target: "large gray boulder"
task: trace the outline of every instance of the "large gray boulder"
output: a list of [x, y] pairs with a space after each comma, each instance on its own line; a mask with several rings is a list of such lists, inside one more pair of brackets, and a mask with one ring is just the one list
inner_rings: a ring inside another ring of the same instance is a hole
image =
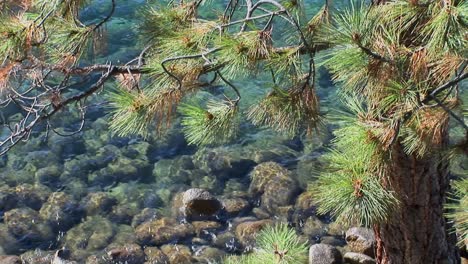
[[360, 253], [351, 252], [347, 252], [344, 256], [345, 262], [351, 264], [374, 264], [376, 263], [374, 259], [364, 254]]
[[351, 227], [346, 233], [346, 240], [349, 247], [352, 252], [361, 253], [369, 256], [374, 257], [375, 246], [376, 242], [375, 238], [374, 233], [371, 229], [362, 227]]
[[224, 206], [220, 200], [219, 200], [209, 192], [205, 190], [197, 188], [191, 188], [182, 193], [179, 193], [175, 198], [173, 204], [173, 209], [177, 217], [187, 219], [185, 220], [189, 221], [217, 220], [224, 211]]
[[334, 247], [329, 245], [323, 244], [315, 244], [310, 247], [309, 252], [309, 264], [342, 264], [342, 256], [340, 252]]

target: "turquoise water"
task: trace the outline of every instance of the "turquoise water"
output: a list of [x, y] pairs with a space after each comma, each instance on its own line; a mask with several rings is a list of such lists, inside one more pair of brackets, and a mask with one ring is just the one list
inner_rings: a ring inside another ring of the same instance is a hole
[[[68, 253], [63, 257], [82, 263], [119, 263], [110, 261], [116, 249], [129, 251], [136, 256], [133, 263], [142, 263], [161, 249], [171, 259], [171, 263], [213, 263], [226, 254], [239, 254], [249, 250], [251, 246], [247, 238], [235, 228], [242, 222], [266, 223], [270, 221], [290, 222], [302, 237], [311, 244], [322, 241], [342, 247], [342, 230], [327, 217], [315, 215], [315, 205], [305, 191], [320, 165], [317, 160], [325, 150], [330, 134], [326, 127], [318, 137], [290, 139], [266, 129], [255, 128], [244, 123], [241, 137], [230, 145], [202, 148], [188, 145], [180, 131], [180, 125], [176, 122], [166, 135], [160, 137], [152, 136], [145, 140], [138, 137], [116, 137], [109, 131], [105, 106], [102, 102], [102, 93], [92, 98], [84, 131], [71, 137], [63, 137], [38, 131], [25, 143], [19, 145], [0, 159], [0, 255], [20, 255], [28, 263], [48, 263], [57, 250], [65, 248]], [[138, 10], [147, 8], [145, 0], [118, 1], [115, 15], [106, 26], [105, 36], [97, 57], [88, 56], [88, 62], [121, 64], [134, 58], [144, 46], [139, 40], [136, 25], [141, 22]], [[190, 224], [178, 216], [181, 207], [177, 202], [177, 195], [190, 188], [203, 188], [230, 207], [231, 211], [214, 220], [205, 220]], [[287, 195], [287, 201], [279, 204], [275, 196], [267, 197], [253, 190], [251, 174], [253, 170], [268, 175], [270, 167], [278, 175], [268, 180], [278, 183], [276, 195]], [[237, 81], [246, 102], [246, 106], [268, 91], [270, 81], [261, 77]], [[106, 15], [110, 7], [110, 1], [96, 0], [81, 13], [83, 21], [90, 22]], [[335, 93], [325, 69], [319, 69], [318, 87], [324, 113], [329, 111], [328, 97]], [[63, 111], [51, 122], [64, 131], [72, 131], [78, 127], [76, 114]], [[157, 228], [169, 238], [156, 241], [146, 238], [145, 227]], [[307, 1], [306, 12], [310, 15], [322, 7], [319, 1]], [[210, 19], [214, 14], [207, 6], [202, 15]], [[275, 162], [288, 170], [283, 171], [270, 162]], [[202, 91], [197, 96], [207, 96], [208, 91]], [[104, 90], [113, 87], [109, 82]], [[181, 250], [174, 250], [174, 243]], [[213, 1], [215, 6], [222, 1]]]

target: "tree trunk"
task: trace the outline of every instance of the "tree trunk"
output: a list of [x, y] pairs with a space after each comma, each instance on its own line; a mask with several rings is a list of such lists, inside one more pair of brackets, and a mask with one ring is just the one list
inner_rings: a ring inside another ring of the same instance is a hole
[[449, 234], [448, 225], [444, 217], [444, 212], [443, 208], [446, 194], [449, 184], [448, 162], [443, 161], [441, 154], [430, 155], [432, 157], [419, 158], [414, 155], [405, 154], [401, 145], [397, 143], [393, 151], [393, 164], [395, 165], [388, 183], [395, 191], [400, 201], [400, 209], [390, 217], [388, 222], [375, 227], [377, 242], [377, 252], [376, 256], [378, 263], [385, 264], [452, 264], [461, 262], [455, 245], [456, 239], [453, 235]]

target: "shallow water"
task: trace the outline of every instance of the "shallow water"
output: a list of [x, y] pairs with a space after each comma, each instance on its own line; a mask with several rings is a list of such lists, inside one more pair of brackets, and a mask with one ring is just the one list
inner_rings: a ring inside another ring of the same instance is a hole
[[[244, 123], [241, 137], [230, 145], [202, 148], [187, 145], [176, 121], [166, 136], [144, 139], [136, 137], [125, 138], [113, 136], [107, 125], [104, 105], [91, 106], [84, 131], [72, 137], [63, 137], [53, 134], [46, 138], [44, 133], [37, 132], [27, 143], [18, 146], [0, 159], [0, 254], [21, 255], [29, 263], [46, 263], [58, 249], [66, 248], [72, 259], [82, 263], [100, 263], [115, 248], [140, 245], [147, 250], [157, 246], [171, 252], [170, 245], [187, 246], [191, 261], [209, 263], [227, 253], [240, 253], [248, 249], [236, 234], [235, 226], [245, 221], [287, 221], [297, 228], [298, 233], [312, 244], [324, 240], [337, 246], [343, 246], [342, 229], [326, 216], [316, 216], [313, 202], [304, 192], [319, 166], [318, 158], [323, 153], [330, 138], [331, 125], [318, 137], [290, 139], [266, 129], [258, 129]], [[167, 221], [165, 228], [176, 226], [179, 233], [186, 227], [183, 220], [177, 217], [179, 208], [174, 200], [177, 194], [194, 187], [205, 189], [222, 200], [240, 208], [234, 215], [223, 215], [216, 221], [203, 221], [191, 227], [195, 233], [177, 235], [161, 244], [147, 241], [139, 237], [145, 222], [160, 219]], [[98, 63], [112, 62], [118, 64], [134, 58], [144, 46], [138, 41], [135, 26], [140, 20], [138, 10], [146, 5], [146, 0], [118, 0], [115, 15], [106, 27], [105, 40], [101, 56], [89, 60]], [[295, 189], [289, 205], [269, 211], [262, 208], [258, 195], [251, 194], [252, 170], [265, 162], [275, 162], [287, 169], [286, 175], [294, 180], [293, 185], [282, 178], [274, 179]], [[247, 102], [245, 106], [267, 92], [268, 80], [260, 78], [237, 81]], [[318, 86], [324, 114], [336, 106], [336, 100], [327, 100], [336, 93], [326, 71], [319, 68]], [[97, 0], [80, 14], [85, 22], [107, 15], [110, 1]], [[64, 112], [53, 121], [69, 132], [77, 128], [77, 121]], [[306, 12], [310, 14], [321, 8], [319, 1], [309, 1]], [[203, 15], [209, 17], [214, 15], [207, 10]], [[209, 95], [200, 93], [200, 97]]]

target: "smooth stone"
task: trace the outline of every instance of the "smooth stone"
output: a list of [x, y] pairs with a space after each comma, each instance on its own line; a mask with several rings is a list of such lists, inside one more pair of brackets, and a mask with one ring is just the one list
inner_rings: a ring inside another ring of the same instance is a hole
[[165, 217], [166, 218], [157, 219], [152, 221], [146, 222], [138, 226], [135, 230], [137, 240], [139, 244], [144, 245], [149, 245], [156, 246], [179, 241], [189, 238], [195, 234], [193, 226], [189, 224], [179, 224], [173, 219]]
[[38, 247], [43, 248], [48, 245], [43, 244], [53, 239], [54, 238], [54, 234], [51, 229], [40, 217], [38, 212], [26, 207], [24, 208], [19, 208], [15, 209], [5, 212], [4, 217], [4, 221], [10, 233], [18, 239], [25, 248], [34, 248]]
[[212, 263], [218, 263], [223, 259], [226, 254], [227, 253], [217, 248], [205, 246], [199, 249], [194, 253], [194, 257], [198, 262], [199, 263], [211, 264]]
[[139, 245], [135, 244], [126, 244], [126, 245], [109, 249], [107, 252], [107, 254], [112, 263], [140, 264], [145, 261], [145, 255], [143, 251]]
[[146, 247], [144, 250], [144, 252], [146, 256], [146, 261], [143, 263], [146, 264], [164, 264], [169, 263], [169, 258], [157, 247]]
[[6, 255], [4, 256], [0, 256], [0, 264], [22, 264], [21, 258], [17, 256], [13, 255], [12, 256]]
[[312, 245], [309, 249], [309, 264], [342, 264], [342, 256], [340, 252], [334, 247], [329, 245], [323, 244], [314, 244], [316, 245]]
[[374, 259], [369, 256], [366, 255], [361, 253], [351, 252], [347, 252], [346, 254], [345, 252], [344, 258], [345, 262], [351, 264], [374, 264], [376, 263]]
[[346, 231], [346, 241], [348, 245], [352, 252], [362, 253], [371, 257], [375, 257], [375, 248], [376, 242], [374, 233], [372, 229], [361, 227], [352, 227]]
[[217, 234], [214, 240], [213, 239], [213, 243], [216, 247], [220, 248], [225, 251], [233, 253], [236, 252], [240, 252], [242, 248], [242, 246], [240, 242], [235, 235], [235, 234], [229, 231], [228, 231], [221, 233]]
[[74, 201], [72, 197], [68, 195], [63, 192], [55, 192], [50, 195], [46, 203], [44, 203], [39, 212], [42, 219], [43, 219], [49, 223], [55, 232], [64, 231], [68, 230], [76, 224], [79, 223], [82, 218], [84, 213], [82, 209], [76, 201]]
[[249, 192], [252, 196], [260, 198], [260, 206], [272, 214], [277, 215], [278, 207], [287, 206], [292, 204], [299, 190], [297, 183], [289, 171], [278, 164], [274, 162], [265, 162], [256, 166], [250, 174], [252, 180], [249, 188]]
[[169, 261], [170, 264], [189, 264], [194, 262], [190, 248], [184, 245], [174, 244], [168, 244], [161, 246], [161, 248], [162, 252], [168, 257]]
[[35, 210], [39, 210], [43, 204], [48, 198], [51, 193], [50, 189], [43, 185], [36, 184], [36, 185], [27, 184], [23, 184], [15, 187], [15, 191], [18, 198], [19, 204], [29, 207]]
[[111, 211], [113, 206], [117, 204], [117, 200], [113, 197], [109, 196], [109, 194], [104, 192], [96, 192], [94, 193], [89, 193], [82, 201], [83, 204], [86, 211], [86, 215], [88, 216], [97, 215], [99, 214], [104, 215], [110, 212]]
[[185, 219], [188, 221], [193, 221], [214, 220], [218, 219], [219, 215], [223, 213], [223, 204], [217, 198], [207, 191], [202, 189], [197, 188], [193, 188], [186, 191], [181, 194], [176, 195], [174, 199], [173, 205], [176, 215]]
[[250, 222], [245, 222], [241, 223], [237, 226], [235, 230], [236, 236], [243, 245], [245, 247], [249, 249], [249, 248], [253, 247], [255, 243], [255, 239], [258, 233], [267, 226], [272, 225], [274, 221], [267, 219], [269, 220], [261, 220]]
[[135, 228], [145, 222], [150, 221], [157, 219], [161, 217], [161, 215], [157, 209], [151, 208], [144, 208], [141, 212], [133, 217], [131, 224], [131, 226]]
[[211, 238], [211, 234], [212, 234], [222, 228], [222, 226], [219, 222], [211, 221], [194, 221], [190, 224], [192, 224], [195, 230], [196, 236], [202, 238], [206, 237]]

